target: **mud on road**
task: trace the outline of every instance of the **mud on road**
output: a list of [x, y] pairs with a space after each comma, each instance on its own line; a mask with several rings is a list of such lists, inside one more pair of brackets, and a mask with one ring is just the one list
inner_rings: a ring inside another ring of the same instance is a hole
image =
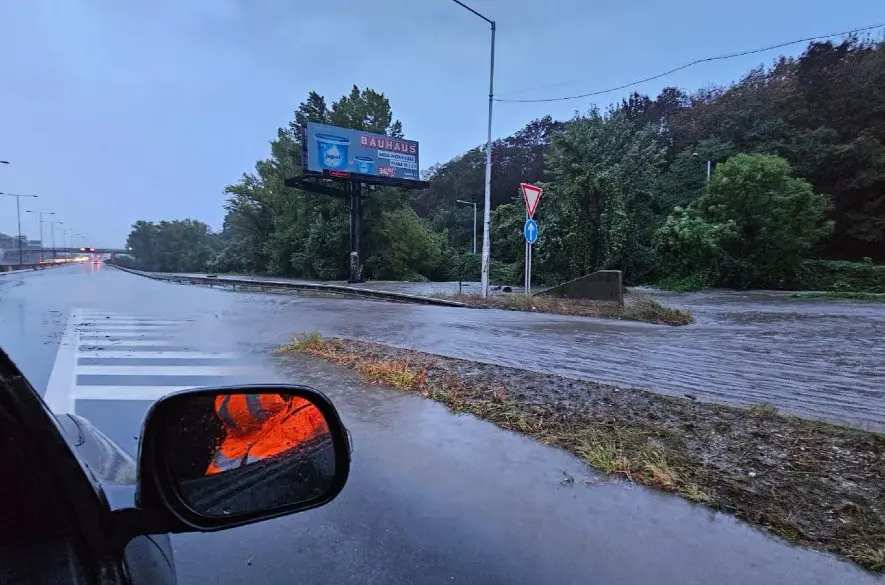
[[872, 570], [885, 572], [885, 435], [778, 414], [773, 407], [762, 406], [746, 409], [712, 404], [535, 372], [444, 357], [367, 342], [338, 339], [325, 340], [315, 335], [301, 338], [283, 350], [307, 354], [357, 370], [364, 379], [440, 401], [456, 412], [469, 412], [501, 426], [566, 449], [600, 471], [624, 477], [733, 514], [793, 542], [835, 553]]

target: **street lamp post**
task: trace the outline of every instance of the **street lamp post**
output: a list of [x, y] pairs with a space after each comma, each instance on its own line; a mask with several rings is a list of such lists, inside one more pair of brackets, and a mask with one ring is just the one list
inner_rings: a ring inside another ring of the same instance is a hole
[[60, 221], [50, 221], [50, 222], [51, 236], [52, 248], [53, 260], [57, 259], [57, 251], [54, 238], [55, 230], [55, 225], [63, 225], [64, 222]]
[[41, 261], [45, 260], [44, 254], [45, 248], [43, 242], [43, 224], [46, 222], [43, 219], [43, 215], [55, 215], [55, 212], [34, 211], [30, 210], [26, 210], [26, 213], [34, 213], [39, 216], [40, 230], [40, 251]]
[[16, 199], [17, 214], [18, 236], [19, 264], [24, 264], [23, 259], [23, 243], [22, 241], [20, 199], [22, 197], [27, 197], [36, 198], [38, 195], [22, 194], [16, 194], [0, 192], [0, 195], [15, 197]]
[[[710, 184], [712, 169], [712, 160], [706, 160], [706, 187], [708, 191]], [[699, 153], [695, 152], [694, 151], [693, 156], [696, 157], [700, 157]]]
[[481, 278], [482, 296], [487, 298], [489, 290], [490, 241], [491, 178], [492, 174], [492, 128], [494, 93], [495, 38], [496, 32], [496, 23], [468, 6], [459, 0], [452, 0], [456, 3], [488, 23], [491, 30], [491, 46], [488, 117], [484, 200], [482, 266]]
[[62, 233], [62, 258], [67, 259], [69, 255], [68, 236], [69, 232], [72, 232], [71, 228], [63, 228]]
[[474, 209], [473, 222], [473, 240], [472, 253], [476, 255], [477, 233], [477, 204], [473, 202], [470, 202], [462, 200], [456, 200], [457, 203], [468, 205], [472, 205]]

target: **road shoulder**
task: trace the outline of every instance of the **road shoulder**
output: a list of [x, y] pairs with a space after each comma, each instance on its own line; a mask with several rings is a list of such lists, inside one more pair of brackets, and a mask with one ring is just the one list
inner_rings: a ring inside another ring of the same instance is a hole
[[363, 379], [441, 402], [456, 412], [465, 412], [571, 452], [593, 468], [665, 491], [734, 515], [792, 542], [835, 553], [871, 570], [885, 571], [885, 509], [885, 435], [787, 416], [766, 405], [745, 409], [663, 396], [640, 390], [626, 390], [593, 382], [444, 357], [367, 342], [307, 336], [296, 341], [286, 350], [310, 355], [357, 370]]

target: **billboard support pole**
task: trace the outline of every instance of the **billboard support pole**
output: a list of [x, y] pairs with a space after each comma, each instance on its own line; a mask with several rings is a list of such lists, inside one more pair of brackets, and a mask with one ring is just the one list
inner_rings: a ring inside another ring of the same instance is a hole
[[362, 219], [362, 202], [361, 183], [357, 181], [349, 181], [344, 185], [350, 196], [350, 245], [349, 268], [349, 283], [356, 283], [362, 282], [362, 268], [360, 260], [360, 239]]

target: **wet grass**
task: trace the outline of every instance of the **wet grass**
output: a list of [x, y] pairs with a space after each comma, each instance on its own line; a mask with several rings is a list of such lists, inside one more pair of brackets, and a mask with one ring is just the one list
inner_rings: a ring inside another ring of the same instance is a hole
[[747, 410], [750, 415], [765, 419], [775, 419], [779, 414], [777, 408], [769, 403], [763, 402], [750, 407]]
[[640, 390], [623, 390], [591, 382], [443, 357], [371, 343], [339, 339], [323, 339], [315, 333], [297, 337], [280, 352], [304, 354], [356, 370], [365, 381], [392, 387], [446, 404], [455, 413], [470, 413], [504, 428], [530, 436], [541, 442], [567, 450], [598, 471], [681, 496], [693, 502], [729, 513], [795, 543], [832, 552], [871, 570], [885, 572], [885, 435], [782, 415], [770, 404], [736, 408], [664, 396]]
[[295, 337], [290, 344], [284, 346], [279, 350], [283, 353], [304, 353], [325, 359], [334, 363], [355, 369], [365, 381], [372, 383], [388, 385], [402, 391], [416, 390], [425, 386], [423, 370], [412, 368], [408, 360], [364, 360], [350, 353], [338, 351], [334, 345], [325, 341], [319, 332], [312, 332], [307, 334]]
[[797, 299], [814, 300], [847, 300], [871, 302], [881, 302], [885, 303], [885, 293], [875, 293], [851, 291], [825, 291], [823, 292], [798, 292], [791, 295], [791, 298]]
[[475, 294], [438, 295], [438, 298], [458, 301], [474, 307], [493, 308], [508, 310], [546, 313], [636, 321], [677, 326], [691, 324], [694, 320], [691, 312], [666, 306], [646, 295], [637, 295], [623, 306], [619, 306], [617, 302], [600, 302], [577, 299], [568, 299], [542, 295], [528, 297], [518, 293], [484, 296]]

